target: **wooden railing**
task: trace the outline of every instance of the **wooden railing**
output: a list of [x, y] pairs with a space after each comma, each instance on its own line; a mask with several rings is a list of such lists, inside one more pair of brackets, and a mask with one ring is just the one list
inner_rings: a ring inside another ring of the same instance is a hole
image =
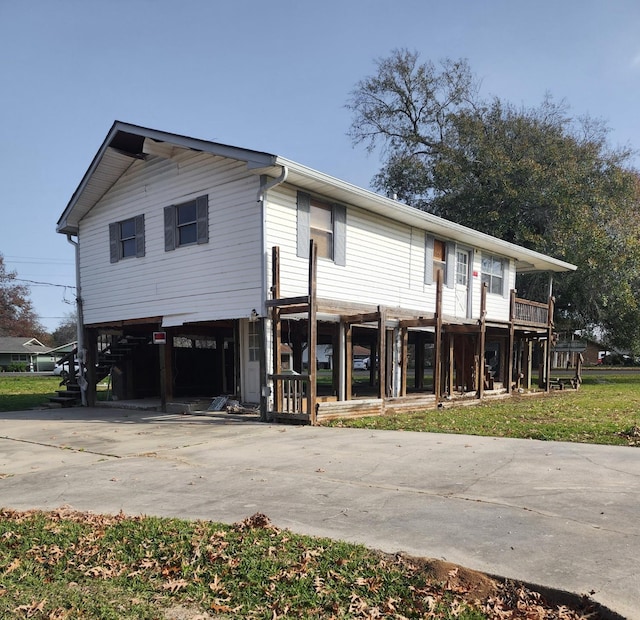
[[547, 326], [549, 323], [549, 305], [544, 303], [536, 302], [514, 297], [512, 307], [512, 313], [511, 320], [520, 323], [539, 326]]
[[307, 404], [310, 382], [310, 375], [284, 373], [280, 374], [269, 375], [274, 384], [274, 390], [278, 396], [276, 400], [278, 407], [278, 413], [282, 413], [295, 415], [302, 414], [306, 414], [308, 409]]

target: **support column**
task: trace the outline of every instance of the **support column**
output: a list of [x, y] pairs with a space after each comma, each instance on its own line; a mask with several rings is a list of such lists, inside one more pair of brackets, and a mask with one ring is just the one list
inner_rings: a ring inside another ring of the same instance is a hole
[[478, 339], [477, 362], [477, 371], [478, 381], [477, 398], [482, 399], [484, 394], [485, 368], [485, 357], [484, 355], [486, 339], [486, 310], [487, 284], [483, 283], [481, 291], [481, 307], [480, 330]]
[[402, 327], [400, 334], [400, 371], [401, 375], [400, 396], [405, 397], [407, 394], [407, 382], [408, 360], [408, 328]]
[[442, 332], [442, 304], [443, 282], [443, 275], [442, 270], [437, 270], [437, 277], [436, 302], [436, 315], [435, 338], [433, 369], [434, 391], [437, 403], [442, 399], [442, 371], [443, 361]]
[[309, 264], [309, 290], [308, 337], [308, 363], [309, 387], [307, 397], [307, 403], [309, 420], [312, 425], [316, 423], [316, 406], [317, 396], [316, 392], [317, 380], [317, 367], [316, 360], [317, 338], [317, 245], [312, 239], [310, 243]]
[[349, 323], [345, 323], [343, 328], [344, 334], [344, 380], [345, 400], [352, 401], [353, 369], [353, 346], [352, 342], [353, 332], [353, 326]]
[[385, 398], [386, 394], [386, 380], [387, 366], [386, 343], [386, 314], [383, 306], [378, 306], [378, 353], [379, 357], [378, 372], [379, 387], [378, 396], [381, 399]]
[[84, 346], [86, 358], [84, 361], [85, 365], [85, 373], [84, 377], [87, 383], [85, 394], [86, 402], [87, 406], [94, 407], [97, 401], [96, 384], [97, 383], [95, 366], [97, 362], [97, 330], [88, 328], [84, 330]]
[[[282, 326], [280, 312], [280, 308], [276, 306], [272, 310], [273, 350], [273, 375], [282, 375], [281, 349], [282, 347]], [[271, 291], [272, 299], [280, 299], [280, 249], [277, 245], [272, 248], [272, 284]], [[279, 412], [283, 410], [283, 386], [281, 381], [274, 381], [274, 392], [273, 396], [274, 400], [274, 411]]]

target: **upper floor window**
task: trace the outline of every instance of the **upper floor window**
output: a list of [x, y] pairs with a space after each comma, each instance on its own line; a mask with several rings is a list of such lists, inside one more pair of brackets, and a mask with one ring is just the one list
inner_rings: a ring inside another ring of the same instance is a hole
[[109, 226], [110, 248], [110, 262], [115, 263], [122, 259], [133, 257], [141, 257], [145, 255], [144, 215], [140, 215], [133, 218], [110, 224]]
[[318, 256], [332, 260], [337, 265], [345, 266], [346, 262], [346, 209], [343, 205], [327, 203], [311, 198], [309, 194], [302, 192], [298, 192], [297, 199], [297, 256], [308, 259], [311, 239], [317, 244]]
[[310, 236], [316, 242], [318, 249], [318, 256], [333, 260], [334, 256], [334, 245], [333, 241], [334, 233], [333, 209], [330, 205], [324, 204], [311, 199], [310, 208]]
[[502, 259], [489, 255], [482, 257], [481, 266], [482, 273], [481, 278], [481, 283], [487, 283], [488, 287], [488, 292], [503, 295], [505, 290], [504, 286], [505, 282], [504, 263]]
[[443, 282], [446, 282], [446, 247], [445, 242], [434, 238], [433, 245], [433, 282], [437, 282], [439, 272], [442, 272]]
[[431, 235], [427, 234], [425, 240], [426, 244], [425, 251], [425, 274], [424, 283], [430, 285], [437, 282], [438, 278], [438, 273], [442, 273], [443, 283], [448, 287], [453, 287], [455, 275], [453, 270], [455, 266], [455, 244], [452, 242], [447, 242], [435, 238]]
[[164, 208], [165, 251], [169, 251], [181, 246], [208, 243], [208, 196], [204, 195], [193, 200]]

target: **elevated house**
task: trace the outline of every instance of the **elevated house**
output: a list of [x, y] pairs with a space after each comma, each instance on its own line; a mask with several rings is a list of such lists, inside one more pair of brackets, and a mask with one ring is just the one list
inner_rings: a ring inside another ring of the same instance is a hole
[[[563, 272], [575, 266], [425, 213], [279, 156], [116, 122], [109, 132], [56, 225], [76, 248], [80, 316], [88, 404], [95, 400], [95, 382], [110, 372], [119, 398], [206, 396], [231, 393], [243, 401], [259, 403], [263, 418], [316, 422], [321, 418], [433, 406], [446, 397], [478, 397], [530, 385], [533, 372], [539, 372], [543, 387], [548, 376], [553, 328], [553, 299], [521, 300], [514, 289], [517, 272]], [[371, 351], [370, 381], [355, 385], [353, 375], [354, 346]], [[317, 359], [318, 345], [331, 345], [332, 369], [319, 380], [317, 365], [302, 362]], [[539, 346], [543, 362], [540, 369], [531, 369], [532, 347]], [[292, 368], [283, 367], [283, 350], [291, 351]]]

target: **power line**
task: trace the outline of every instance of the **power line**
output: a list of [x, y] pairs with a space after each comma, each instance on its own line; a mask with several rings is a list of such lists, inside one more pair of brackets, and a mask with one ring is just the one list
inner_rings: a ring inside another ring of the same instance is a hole
[[47, 282], [43, 282], [25, 279], [13, 278], [12, 281], [29, 283], [29, 284], [41, 286], [47, 286], [58, 287], [66, 289], [74, 289], [77, 287], [70, 285], [56, 284]]

